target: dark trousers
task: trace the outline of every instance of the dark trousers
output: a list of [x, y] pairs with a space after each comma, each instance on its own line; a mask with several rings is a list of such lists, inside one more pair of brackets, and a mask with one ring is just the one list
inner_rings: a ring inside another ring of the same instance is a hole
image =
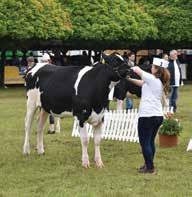
[[177, 106], [176, 107], [176, 103], [178, 96], [178, 87], [171, 87], [171, 90], [169, 100], [169, 106], [172, 107], [173, 107], [173, 111], [176, 112]]
[[142, 150], [143, 155], [147, 169], [152, 169], [154, 168], [153, 159], [154, 161], [155, 149], [155, 138], [159, 128], [163, 121], [163, 116], [154, 116], [152, 117], [140, 117], [138, 121], [138, 126], [139, 140]]

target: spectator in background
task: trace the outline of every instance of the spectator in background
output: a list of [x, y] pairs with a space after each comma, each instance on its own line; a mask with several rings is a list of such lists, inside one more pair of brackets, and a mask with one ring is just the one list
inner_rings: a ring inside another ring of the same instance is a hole
[[[35, 66], [35, 61], [33, 56], [30, 56], [26, 59], [27, 63], [25, 67], [23, 67], [24, 69], [22, 72], [23, 76], [24, 74], [23, 78], [25, 79], [26, 76], [28, 71], [34, 66]], [[26, 86], [26, 82], [25, 81], [24, 86]]]
[[[133, 102], [132, 98], [131, 97], [130, 99], [131, 95], [128, 91], [127, 93], [126, 102], [126, 110], [134, 108], [133, 107]], [[130, 67], [134, 67], [135, 65], [135, 54], [131, 52], [131, 53], [128, 54], [128, 64]]]
[[177, 103], [178, 95], [178, 89], [182, 82], [182, 77], [180, 65], [179, 60], [178, 62], [177, 51], [175, 50], [171, 50], [170, 53], [170, 58], [169, 62], [168, 69], [170, 73], [170, 86], [171, 90], [169, 100], [169, 106], [172, 107], [173, 107], [173, 111], [176, 112], [177, 108], [176, 101]]
[[168, 54], [164, 53], [162, 55], [162, 59], [167, 60], [165, 61], [169, 61], [169, 57]]
[[27, 69], [26, 67], [27, 71], [32, 68], [35, 64], [35, 61], [33, 56], [29, 56], [28, 58], [27, 56]]
[[128, 54], [128, 65], [131, 67], [135, 66], [135, 54], [131, 52], [131, 53]]

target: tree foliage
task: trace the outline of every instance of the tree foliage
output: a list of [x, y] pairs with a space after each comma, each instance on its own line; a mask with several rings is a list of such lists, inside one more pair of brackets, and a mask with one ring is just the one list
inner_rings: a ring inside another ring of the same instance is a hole
[[138, 47], [147, 41], [158, 42], [163, 42], [167, 45], [181, 43], [192, 43], [192, 1], [184, 0], [112, 0], [87, 0], [85, 1], [79, 0], [0, 0], [0, 37], [1, 41], [5, 38], [15, 40], [61, 40], [75, 48], [81, 47], [78, 43], [89, 43], [85, 46], [91, 46], [88, 48], [94, 48], [96, 43], [100, 43], [104, 46], [109, 43], [116, 44], [115, 47], [120, 45], [128, 47], [132, 44], [137, 44]]
[[152, 16], [155, 21], [155, 24], [158, 29], [158, 40], [159, 40], [170, 43], [188, 42], [192, 42], [192, 11], [191, 13], [192, 7], [192, 1], [184, 0], [168, 0], [170, 1], [164, 0], [138, 0], [137, 3], [144, 5], [147, 12], [150, 16]]
[[101, 40], [112, 41], [116, 40], [139, 41], [144, 40], [150, 37], [155, 38], [157, 34], [157, 28], [155, 27], [153, 18], [145, 12], [144, 8], [136, 4], [131, 0], [89, 0], [85, 1], [77, 0], [66, 0], [62, 3], [69, 9], [71, 19], [74, 29], [74, 33], [72, 36], [73, 39], [96, 40]]
[[56, 0], [26, 0], [28, 1], [22, 0], [1, 0], [0, 3], [0, 38], [5, 37], [16, 39], [56, 39], [54, 38], [61, 39], [66, 39], [69, 35], [71, 27], [70, 20], [67, 13], [63, 8], [60, 3]]

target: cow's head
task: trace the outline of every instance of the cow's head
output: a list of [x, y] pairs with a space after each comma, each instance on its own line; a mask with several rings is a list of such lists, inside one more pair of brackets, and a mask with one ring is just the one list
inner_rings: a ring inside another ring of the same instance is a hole
[[125, 78], [131, 71], [127, 63], [120, 54], [119, 54], [115, 52], [109, 55], [105, 55], [107, 54], [102, 53], [102, 61], [104, 61], [104, 63], [109, 65], [116, 74], [118, 78]]

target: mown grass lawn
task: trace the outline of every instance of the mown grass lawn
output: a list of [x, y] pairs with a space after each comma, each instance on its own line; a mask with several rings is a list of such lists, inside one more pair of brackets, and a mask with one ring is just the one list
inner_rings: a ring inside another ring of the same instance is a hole
[[182, 122], [184, 129], [180, 139], [180, 144], [175, 148], [164, 149], [159, 147], [157, 141], [157, 152], [155, 162], [158, 171], [158, 175], [142, 175], [137, 173], [137, 169], [143, 162], [139, 145], [134, 143], [111, 141], [102, 141], [101, 147], [102, 155], [105, 166], [103, 169], [98, 169], [94, 166], [93, 157], [93, 141], [90, 139], [89, 152], [91, 164], [91, 169], [83, 169], [81, 166], [81, 147], [79, 138], [71, 138], [71, 132], [73, 120], [70, 116], [62, 120], [62, 133], [54, 135], [47, 135], [47, 124], [45, 135], [45, 150], [46, 152], [44, 156], [38, 156], [35, 150], [36, 143], [35, 128], [35, 123], [33, 126], [33, 131], [31, 141], [31, 155], [26, 157], [22, 155], [23, 138], [24, 130], [25, 102], [25, 91], [23, 87], [12, 87], [0, 90], [0, 187], [0, 197], [45, 197], [64, 197], [99, 197], [105, 196], [110, 197], [131, 196], [135, 197], [139, 196], [164, 197], [188, 197], [192, 196], [192, 152], [186, 152], [186, 148], [192, 133], [192, 85], [186, 85], [180, 89], [180, 95], [177, 116]]

